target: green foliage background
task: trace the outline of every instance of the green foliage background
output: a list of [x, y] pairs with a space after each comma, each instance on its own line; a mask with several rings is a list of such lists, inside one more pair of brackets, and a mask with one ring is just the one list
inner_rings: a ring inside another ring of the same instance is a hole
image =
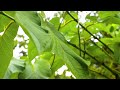
[[[45, 15], [44, 11], [39, 12], [35, 11], [0, 11], [0, 33], [4, 33], [0, 37], [0, 78], [9, 79], [66, 79], [119, 79], [120, 77], [120, 20], [120, 11], [92, 11], [85, 16], [86, 22], [80, 22], [79, 13], [83, 11], [65, 11], [59, 12], [51, 19], [47, 19]], [[20, 59], [13, 57], [13, 51], [19, 43], [19, 47], [23, 47], [22, 46], [27, 49], [27, 52], [22, 51], [23, 56], [20, 57]], [[20, 26], [28, 37], [29, 37], [28, 42], [25, 39], [22, 43], [15, 40], [15, 36], [23, 37], [24, 39], [24, 35], [17, 35], [18, 27]], [[69, 68], [64, 71], [62, 75], [56, 75], [56, 71], [64, 65], [65, 65]], [[65, 75], [66, 71], [69, 71], [73, 74], [70, 76]], [[27, 48], [24, 46], [27, 45]]]

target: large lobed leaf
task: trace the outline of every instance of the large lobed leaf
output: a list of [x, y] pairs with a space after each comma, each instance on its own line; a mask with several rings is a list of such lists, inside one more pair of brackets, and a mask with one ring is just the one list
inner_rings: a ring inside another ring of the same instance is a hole
[[42, 52], [47, 51], [51, 51], [57, 55], [61, 57], [68, 67], [76, 77], [77, 78], [88, 78], [88, 68], [84, 61], [86, 61], [80, 57], [66, 45], [66, 42], [64, 38], [50, 23], [44, 22], [44, 25], [42, 26], [40, 26], [40, 19], [38, 24], [38, 17], [36, 13], [34, 12], [26, 12], [18, 11], [16, 12], [15, 13], [15, 14], [13, 18], [14, 18], [16, 22], [18, 22], [19, 25], [23, 28], [26, 33], [31, 39], [34, 43], [36, 50], [37, 48], [38, 54], [40, 54]]
[[14, 24], [11, 20], [11, 22], [7, 27], [4, 33], [0, 38], [0, 78], [4, 78], [3, 77], [7, 69], [11, 59], [13, 55], [14, 40], [15, 37], [17, 33], [18, 27], [18, 26], [15, 22]]

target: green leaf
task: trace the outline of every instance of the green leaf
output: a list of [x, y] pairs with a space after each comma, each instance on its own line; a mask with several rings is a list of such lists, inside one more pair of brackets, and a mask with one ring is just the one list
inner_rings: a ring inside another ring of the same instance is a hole
[[4, 31], [6, 27], [10, 22], [11, 20], [5, 16], [1, 14], [0, 15], [0, 32]]
[[51, 52], [43, 52], [40, 56], [41, 59], [44, 60], [48, 60], [48, 62], [53, 55]]
[[28, 54], [29, 60], [33, 60], [35, 57], [36, 56], [38, 55], [37, 47], [36, 49], [34, 43], [31, 39], [29, 39], [28, 50]]
[[4, 78], [3, 77], [7, 69], [11, 59], [13, 55], [14, 40], [15, 37], [17, 33], [18, 27], [19, 26], [15, 23], [11, 22], [6, 29], [3, 35], [2, 36], [1, 38], [0, 36], [0, 78]]
[[25, 62], [22, 60], [14, 58], [11, 59], [13, 60], [11, 60], [6, 73], [4, 77], [5, 79], [9, 79], [14, 77], [15, 78], [19, 77], [18, 76], [18, 73], [23, 71], [25, 67]]
[[99, 11], [98, 13], [99, 17], [103, 19], [110, 16], [114, 16], [120, 12], [116, 11]]
[[[71, 16], [66, 13], [64, 20], [65, 18], [65, 22], [68, 22], [74, 19], [72, 18], [71, 17]], [[74, 18], [78, 19], [78, 17], [77, 13], [73, 12], [70, 12], [70, 13]]]
[[34, 63], [35, 64], [30, 64], [32, 63], [27, 61], [26, 64], [25, 70], [21, 73], [19, 75], [19, 79], [48, 79], [51, 75], [51, 71], [49, 62], [45, 60], [37, 59], [36, 60]]
[[[18, 22], [25, 32], [27, 32], [28, 35], [33, 41], [35, 45], [35, 48], [37, 48], [39, 54], [45, 51], [50, 51], [54, 53], [60, 57], [62, 57], [62, 59], [66, 64], [68, 67], [76, 77], [77, 78], [88, 78], [88, 68], [86, 64], [85, 65], [85, 60], [80, 57], [66, 45], [66, 41], [62, 34], [59, 33], [54, 27], [54, 26], [49, 23], [45, 22], [46, 26], [45, 27], [41, 27], [40, 24], [36, 23], [38, 21], [34, 21], [38, 19], [33, 20], [34, 18], [38, 18], [38, 16], [34, 13], [30, 12], [26, 12], [18, 11], [17, 10], [15, 18], [16, 22]], [[29, 68], [31, 67], [30, 65]]]
[[[65, 64], [61, 58], [59, 56], [55, 55], [55, 58], [53, 62], [54, 55], [50, 60], [52, 66], [51, 66], [52, 73], [53, 73], [59, 69], [59, 68]], [[54, 65], [52, 65], [52, 64], [53, 64]]]
[[104, 20], [103, 22], [107, 24], [120, 24], [120, 18], [113, 17], [109, 17], [105, 19]]
[[68, 67], [76, 77], [77, 78], [88, 78], [87, 64], [86, 66], [85, 61], [85, 60], [80, 57], [73, 51], [68, 47], [64, 41], [61, 41], [59, 37], [57, 37], [56, 33], [58, 33], [56, 29], [55, 31], [55, 28], [48, 24], [48, 26], [51, 30], [53, 32], [57, 32], [53, 34], [55, 35], [51, 35], [54, 36], [53, 39], [54, 40], [53, 43], [54, 43], [52, 48], [52, 52], [53, 52], [61, 57], [62, 57], [63, 61], [65, 62]]
[[55, 25], [56, 30], [57, 30], [60, 24], [60, 18], [59, 17], [55, 17], [51, 19], [50, 22], [54, 25]]
[[90, 16], [90, 15], [89, 13], [86, 17], [86, 19], [90, 19], [89, 20], [97, 22], [97, 16]]
[[15, 11], [3, 11], [4, 14], [13, 19], [14, 19], [14, 17], [16, 13]]
[[112, 25], [110, 28], [110, 32], [113, 32], [114, 31], [114, 27]]
[[77, 30], [76, 25], [78, 24], [76, 22], [72, 21], [68, 23], [65, 23], [62, 27], [61, 25], [60, 31], [65, 37], [67, 40], [68, 40], [76, 34]]

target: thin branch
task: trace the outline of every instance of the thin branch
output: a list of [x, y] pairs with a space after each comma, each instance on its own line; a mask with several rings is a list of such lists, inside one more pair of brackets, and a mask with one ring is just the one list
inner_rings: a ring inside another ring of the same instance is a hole
[[[78, 24], [85, 30], [92, 36], [100, 42], [107, 48], [114, 54], [114, 53], [108, 46], [95, 36], [90, 32], [89, 31], [88, 29], [84, 27], [81, 23]], [[66, 11], [74, 20], [74, 21], [78, 23], [78, 20], [73, 17], [68, 11]]]

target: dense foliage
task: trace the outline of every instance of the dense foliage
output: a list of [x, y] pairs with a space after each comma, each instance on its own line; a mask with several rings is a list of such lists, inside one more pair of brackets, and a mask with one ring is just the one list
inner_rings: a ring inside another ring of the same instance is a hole
[[[79, 16], [80, 11], [63, 11], [57, 14], [51, 19], [46, 18], [44, 11], [39, 12], [33, 11], [0, 11], [0, 33], [2, 33], [0, 36], [0, 78], [9, 79], [54, 79], [58, 78], [63, 79], [118, 79], [120, 78], [120, 26], [120, 11], [98, 11], [94, 12], [92, 11], [85, 16], [86, 22], [81, 22]], [[21, 47], [27, 48], [27, 52], [23, 51], [20, 53], [24, 54], [18, 58], [13, 57], [13, 51], [18, 44], [20, 48]], [[14, 37], [23, 37], [24, 40], [24, 35], [18, 35], [17, 33], [20, 26], [25, 33], [29, 38], [29, 39], [22, 42], [18, 42]], [[63, 75], [56, 75], [56, 71], [64, 65], [66, 65], [68, 69], [63, 72]], [[66, 71], [72, 72], [72, 75], [68, 77], [65, 74]]]

